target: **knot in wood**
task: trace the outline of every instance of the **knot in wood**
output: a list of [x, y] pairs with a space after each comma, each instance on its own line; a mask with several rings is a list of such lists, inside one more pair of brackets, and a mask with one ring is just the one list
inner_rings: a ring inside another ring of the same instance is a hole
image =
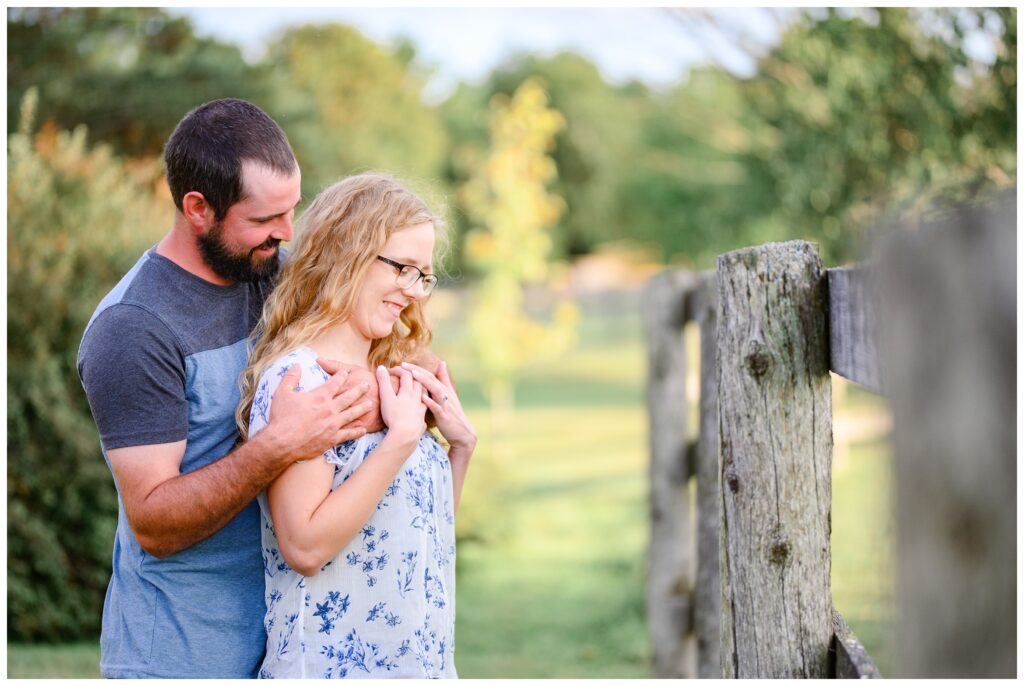
[[784, 566], [787, 562], [791, 553], [791, 545], [789, 541], [784, 539], [777, 539], [771, 548], [769, 558], [770, 562], [777, 565]]
[[772, 359], [770, 354], [763, 342], [756, 340], [750, 342], [749, 348], [745, 358], [745, 363], [750, 374], [756, 379], [760, 380], [768, 371], [772, 363]]
[[734, 474], [728, 474], [727, 479], [728, 487], [732, 493], [737, 493], [739, 490], [739, 481], [738, 477]]

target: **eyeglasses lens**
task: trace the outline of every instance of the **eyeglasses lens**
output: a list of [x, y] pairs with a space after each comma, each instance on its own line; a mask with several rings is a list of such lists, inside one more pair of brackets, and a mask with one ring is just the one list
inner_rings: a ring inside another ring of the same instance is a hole
[[[406, 266], [400, 272], [397, 277], [397, 285], [401, 288], [405, 289], [412, 288], [421, 275], [420, 271], [410, 266]], [[437, 282], [437, 277], [434, 275], [423, 274], [423, 291], [425, 295], [430, 293]]]

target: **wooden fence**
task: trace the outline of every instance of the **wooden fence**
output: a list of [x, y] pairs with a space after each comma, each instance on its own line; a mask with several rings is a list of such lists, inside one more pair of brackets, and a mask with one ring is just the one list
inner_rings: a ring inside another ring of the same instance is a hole
[[[885, 396], [892, 408], [899, 604], [894, 651], [898, 677], [1010, 677], [1016, 675], [1016, 203], [1008, 196], [994, 209], [961, 209], [950, 217], [884, 233], [867, 265], [825, 270], [813, 244], [799, 241], [758, 246], [721, 255], [714, 274], [669, 270], [652, 279], [645, 294], [649, 366], [651, 540], [648, 560], [647, 611], [655, 671], [659, 677], [879, 677], [876, 666], [833, 606], [830, 587], [832, 419], [830, 370]], [[688, 321], [700, 328], [700, 429], [695, 437], [687, 432], [686, 363], [681, 332]], [[696, 480], [696, 500], [691, 502], [689, 480]]]

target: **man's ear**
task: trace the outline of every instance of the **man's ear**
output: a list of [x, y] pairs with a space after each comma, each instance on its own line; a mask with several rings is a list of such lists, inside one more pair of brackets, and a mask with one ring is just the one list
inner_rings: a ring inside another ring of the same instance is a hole
[[195, 233], [202, 233], [211, 227], [216, 223], [215, 213], [213, 209], [207, 202], [202, 194], [196, 191], [191, 191], [184, 196], [182, 200], [182, 211], [187, 221]]

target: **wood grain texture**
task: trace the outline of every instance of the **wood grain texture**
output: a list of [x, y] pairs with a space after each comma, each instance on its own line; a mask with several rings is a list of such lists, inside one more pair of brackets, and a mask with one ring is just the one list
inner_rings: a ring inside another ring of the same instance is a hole
[[718, 381], [721, 453], [720, 567], [722, 595], [721, 654], [724, 676], [743, 678], [826, 677], [829, 645], [833, 634], [830, 597], [831, 405], [827, 331], [827, 297], [824, 271], [816, 247], [803, 241], [758, 246], [722, 255], [718, 260]]
[[1016, 206], [1011, 196], [997, 211], [963, 210], [941, 222], [930, 222], [899, 234], [878, 250], [884, 296], [880, 321], [887, 387], [894, 419], [893, 442], [897, 495], [900, 626], [897, 635], [898, 677], [1012, 677], [1016, 675]]
[[832, 647], [834, 670], [830, 677], [844, 679], [881, 679], [882, 675], [860, 641], [854, 634], [837, 611], [833, 610], [833, 623], [834, 639]]
[[650, 539], [646, 591], [647, 620], [651, 643], [655, 674], [664, 678], [694, 677], [695, 650], [692, 632], [693, 593], [695, 565], [691, 528], [690, 501], [686, 485], [689, 474], [686, 456], [688, 443], [687, 429], [686, 366], [682, 335], [689, 295], [696, 283], [696, 277], [688, 271], [672, 270], [659, 274], [649, 282], [645, 295], [645, 322], [649, 364], [647, 394], [649, 413], [650, 471]]
[[716, 353], [717, 341], [717, 280], [714, 272], [701, 273], [695, 295], [693, 313], [700, 330], [700, 387], [699, 430], [696, 448], [695, 470], [697, 482], [697, 584], [695, 596], [695, 630], [697, 646], [697, 677], [702, 678], [720, 678], [722, 674], [720, 658], [720, 629], [721, 595], [719, 568], [719, 503], [721, 499], [720, 484], [718, 410]]
[[874, 270], [867, 265], [828, 269], [830, 365], [832, 371], [880, 395], [883, 391], [877, 340], [877, 295], [874, 289]]

